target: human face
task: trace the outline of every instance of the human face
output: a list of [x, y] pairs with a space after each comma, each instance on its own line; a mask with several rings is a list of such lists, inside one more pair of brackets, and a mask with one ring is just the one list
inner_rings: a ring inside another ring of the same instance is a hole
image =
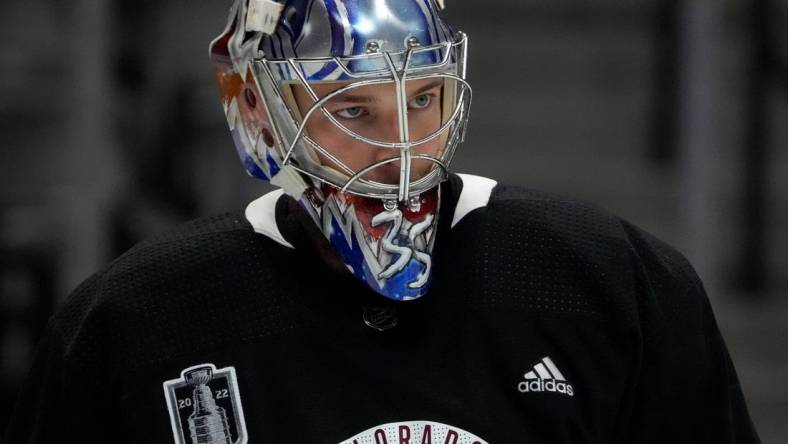
[[[393, 83], [368, 85], [350, 89], [328, 100], [324, 105], [327, 112], [351, 131], [374, 141], [388, 143], [401, 143], [396, 91]], [[371, 164], [388, 159], [400, 159], [400, 149], [377, 147], [358, 140], [343, 131], [320, 112], [314, 112], [308, 120], [306, 130], [309, 137], [356, 173]], [[410, 141], [418, 141], [438, 131], [442, 123], [442, 93], [444, 80], [440, 78], [428, 78], [405, 82], [408, 120], [408, 137]], [[400, 177], [400, 160], [373, 169], [361, 178], [388, 184], [398, 184]], [[446, 141], [445, 137], [437, 137], [431, 141], [411, 147], [411, 154], [439, 158]], [[295, 85], [293, 91], [300, 113], [304, 114], [316, 103], [302, 85]], [[433, 162], [421, 159], [413, 159], [410, 180], [416, 180], [428, 174], [436, 166]], [[331, 82], [311, 84], [316, 95], [321, 98], [345, 86], [349, 82]], [[341, 167], [322, 153], [316, 152], [323, 165], [342, 171]]]

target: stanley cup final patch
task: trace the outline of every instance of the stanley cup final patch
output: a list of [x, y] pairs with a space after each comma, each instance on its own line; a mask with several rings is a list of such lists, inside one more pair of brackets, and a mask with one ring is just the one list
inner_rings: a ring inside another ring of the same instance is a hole
[[234, 366], [218, 369], [212, 364], [202, 364], [182, 370], [180, 378], [169, 380], [163, 383], [164, 392], [170, 416], [175, 444], [246, 444], [248, 438]]

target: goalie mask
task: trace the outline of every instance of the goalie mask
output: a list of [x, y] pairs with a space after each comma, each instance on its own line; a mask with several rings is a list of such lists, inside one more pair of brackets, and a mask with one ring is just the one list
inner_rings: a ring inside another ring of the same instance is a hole
[[472, 91], [465, 80], [466, 36], [454, 32], [438, 15], [442, 0], [289, 0], [281, 4], [270, 0], [235, 0], [224, 32], [211, 44], [210, 54], [235, 146], [249, 174], [283, 188], [307, 211], [352, 273], [378, 293], [395, 300], [415, 299], [425, 294], [431, 281], [432, 255], [440, 206], [440, 185], [447, 177], [447, 168], [455, 150], [464, 137]]

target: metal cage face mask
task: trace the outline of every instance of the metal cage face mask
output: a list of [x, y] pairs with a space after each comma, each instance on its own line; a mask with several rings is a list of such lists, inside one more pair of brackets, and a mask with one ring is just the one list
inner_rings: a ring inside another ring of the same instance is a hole
[[425, 294], [429, 281], [431, 255], [439, 205], [438, 185], [447, 178], [447, 168], [466, 130], [472, 91], [465, 80], [467, 40], [464, 34], [453, 32], [436, 13], [443, 2], [427, 0], [290, 0], [282, 4], [267, 0], [235, 0], [225, 32], [212, 43], [210, 52], [233, 140], [248, 173], [283, 188], [306, 208], [351, 271], [376, 291], [394, 299], [410, 299]]
[[[410, 38], [414, 48], [393, 52], [380, 52], [359, 57], [306, 60], [268, 61], [255, 61], [254, 68], [259, 77], [272, 78], [282, 105], [279, 119], [283, 163], [307, 176], [338, 188], [344, 192], [375, 198], [405, 202], [445, 180], [448, 166], [457, 146], [462, 140], [467, 122], [471, 94], [461, 69], [465, 40], [428, 47], [415, 46], [415, 38]], [[330, 72], [329, 76], [321, 75], [320, 81], [310, 80], [322, 72]], [[322, 128], [322, 134], [315, 134], [315, 128]], [[348, 115], [349, 110], [360, 115]]]

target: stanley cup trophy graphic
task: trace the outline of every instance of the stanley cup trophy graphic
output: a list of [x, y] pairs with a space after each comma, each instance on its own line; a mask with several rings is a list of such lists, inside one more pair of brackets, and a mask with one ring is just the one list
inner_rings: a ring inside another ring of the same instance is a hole
[[233, 444], [226, 414], [225, 409], [217, 405], [211, 389], [208, 385], [213, 377], [213, 368], [205, 366], [191, 370], [184, 374], [185, 380], [193, 389], [193, 405], [194, 409], [188, 419], [191, 438], [193, 444]]

